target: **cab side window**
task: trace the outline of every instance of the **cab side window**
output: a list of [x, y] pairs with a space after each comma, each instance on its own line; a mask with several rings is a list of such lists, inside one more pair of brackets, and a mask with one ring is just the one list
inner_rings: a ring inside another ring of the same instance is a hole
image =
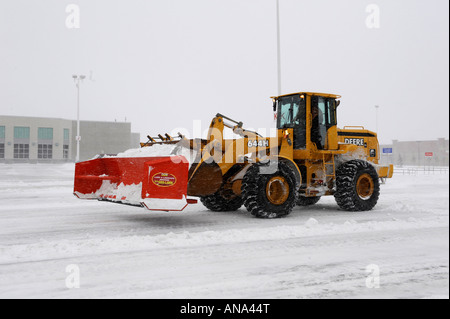
[[319, 97], [318, 100], [318, 108], [319, 112], [318, 115], [319, 125], [326, 125], [325, 119], [326, 121], [326, 117], [327, 111], [326, 113], [327, 106], [326, 101], [323, 97]]
[[326, 102], [326, 108], [327, 114], [326, 113], [327, 120], [327, 124], [326, 122], [327, 128], [327, 129], [335, 125], [337, 125], [336, 114], [335, 99], [327, 99]]

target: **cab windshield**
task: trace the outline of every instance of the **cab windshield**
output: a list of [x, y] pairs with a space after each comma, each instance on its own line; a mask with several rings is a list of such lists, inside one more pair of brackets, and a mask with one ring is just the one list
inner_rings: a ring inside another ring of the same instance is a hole
[[300, 95], [294, 95], [290, 96], [280, 97], [278, 100], [278, 119], [277, 128], [293, 128], [297, 125], [306, 120], [306, 104], [305, 99], [300, 97]]

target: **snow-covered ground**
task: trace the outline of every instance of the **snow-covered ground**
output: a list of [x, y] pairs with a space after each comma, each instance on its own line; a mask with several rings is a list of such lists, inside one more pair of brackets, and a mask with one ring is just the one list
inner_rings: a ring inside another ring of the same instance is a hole
[[[309, 298], [449, 298], [449, 175], [445, 174], [396, 175], [383, 186], [379, 203], [373, 211], [360, 213], [340, 211], [332, 197], [323, 198], [313, 207], [296, 209], [286, 218], [271, 220], [254, 219], [244, 208], [232, 213], [217, 213], [208, 211], [200, 204], [191, 206], [181, 213], [157, 213], [134, 207], [103, 202], [79, 200], [72, 195], [74, 165], [14, 164], [0, 164], [0, 298]], [[79, 288], [69, 288], [77, 283], [79, 277]]]

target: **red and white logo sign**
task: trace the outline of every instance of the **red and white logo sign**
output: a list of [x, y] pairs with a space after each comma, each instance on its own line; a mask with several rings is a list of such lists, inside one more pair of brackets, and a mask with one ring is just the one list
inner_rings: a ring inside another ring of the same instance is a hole
[[433, 155], [433, 152], [425, 152], [425, 156], [430, 157], [434, 156]]
[[153, 183], [160, 187], [169, 187], [175, 185], [177, 180], [175, 176], [171, 174], [167, 173], [156, 173], [152, 178]]

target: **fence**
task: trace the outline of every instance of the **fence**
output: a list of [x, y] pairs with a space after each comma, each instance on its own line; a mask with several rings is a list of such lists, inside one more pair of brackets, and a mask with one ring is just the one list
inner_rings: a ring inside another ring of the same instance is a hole
[[396, 166], [395, 168], [394, 166], [394, 176], [395, 174], [402, 175], [424, 175], [443, 174], [449, 174], [449, 167], [428, 166], [422, 167], [415, 166], [409, 167], [400, 167]]

